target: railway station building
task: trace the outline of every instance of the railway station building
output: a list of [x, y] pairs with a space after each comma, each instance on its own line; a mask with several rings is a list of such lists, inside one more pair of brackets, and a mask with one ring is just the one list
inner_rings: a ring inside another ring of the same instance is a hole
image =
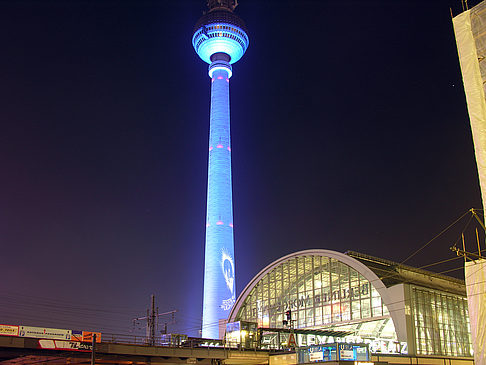
[[259, 272], [245, 288], [237, 300], [229, 316], [225, 335], [228, 342], [235, 341], [243, 345], [272, 349], [283, 349], [295, 340], [295, 347], [310, 346], [340, 342], [345, 343], [367, 344], [371, 353], [416, 356], [438, 356], [471, 359], [472, 349], [465, 284], [462, 280], [359, 253], [349, 251], [345, 253], [321, 249], [314, 249], [297, 252], [278, 259]]

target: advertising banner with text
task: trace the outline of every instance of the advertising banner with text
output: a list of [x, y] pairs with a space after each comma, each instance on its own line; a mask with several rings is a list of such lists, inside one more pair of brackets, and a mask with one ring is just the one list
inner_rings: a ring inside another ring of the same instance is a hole
[[9, 325], [4, 325], [0, 324], [0, 335], [13, 336], [18, 336], [19, 328], [19, 326]]
[[42, 338], [47, 339], [70, 340], [72, 335], [72, 331], [70, 330], [61, 329], [45, 328], [39, 327], [19, 326], [19, 336], [21, 337]]
[[96, 335], [96, 343], [101, 343], [101, 332], [82, 331], [78, 331], [74, 330], [72, 332], [71, 341], [85, 342], [89, 342], [91, 343], [93, 339], [93, 335], [97, 334]]
[[75, 351], [88, 352], [92, 350], [92, 345], [88, 343], [79, 342], [75, 341], [53, 340], [47, 339], [39, 340], [39, 348], [44, 349], [51, 349], [62, 350]]

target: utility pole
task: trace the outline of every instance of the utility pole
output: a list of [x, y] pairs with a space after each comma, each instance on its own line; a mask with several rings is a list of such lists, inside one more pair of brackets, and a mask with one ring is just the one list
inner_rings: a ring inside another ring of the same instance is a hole
[[95, 350], [96, 338], [96, 334], [93, 334], [92, 339], [92, 343], [91, 360], [91, 365], [95, 365]]
[[[158, 321], [160, 316], [171, 314], [174, 321], [174, 316], [177, 311], [175, 310], [158, 314], [159, 309], [155, 305], [155, 296], [153, 293], [151, 296], [151, 302], [150, 307], [147, 311], [147, 315], [144, 317], [134, 318], [133, 320], [134, 324], [137, 321], [147, 321], [146, 333], [147, 343], [152, 346], [155, 346], [156, 342], [156, 334], [158, 331]], [[165, 333], [167, 330], [167, 322], [165, 325]]]
[[158, 328], [158, 321], [157, 324], [158, 318], [158, 307], [155, 307], [155, 295], [151, 294], [151, 301], [150, 312], [150, 314], [148, 309], [147, 311], [147, 336], [150, 340], [150, 343], [153, 347], [155, 344], [155, 335], [156, 325]]
[[[464, 251], [466, 250], [461, 250], [454, 246], [449, 248], [451, 249], [449, 250], [456, 252], [457, 255], [460, 256], [464, 256], [465, 259], [468, 258], [472, 260], [482, 259], [484, 257], [482, 256], [472, 252]], [[479, 252], [480, 254], [480, 251]]]
[[[175, 314], [177, 311], [178, 310], [173, 310], [171, 311], [170, 311], [159, 314], [160, 316], [165, 315], [171, 315], [171, 322], [169, 323], [174, 324], [175, 322]], [[163, 334], [167, 334], [167, 321], [165, 321], [164, 324], [164, 329]]]
[[479, 217], [474, 208], [471, 208], [470, 211], [475, 219], [476, 219], [483, 229], [485, 231], [486, 231], [486, 227], [484, 223], [480, 217]]
[[[470, 252], [466, 251], [464, 236], [462, 233], [462, 241], [463, 249], [458, 249], [455, 245], [449, 248], [450, 250], [455, 252], [459, 256], [463, 256], [466, 263], [467, 259], [473, 260], [482, 259], [486, 256], [482, 256], [478, 231], [476, 227], [476, 238], [478, 249], [478, 253]], [[480, 225], [486, 234], [486, 227], [481, 218], [477, 213], [477, 209], [471, 208], [470, 211], [472, 215]]]

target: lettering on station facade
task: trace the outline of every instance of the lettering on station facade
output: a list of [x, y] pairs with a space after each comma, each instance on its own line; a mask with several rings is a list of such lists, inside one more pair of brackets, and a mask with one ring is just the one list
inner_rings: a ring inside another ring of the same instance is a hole
[[363, 284], [355, 287], [347, 288], [325, 292], [321, 295], [313, 295], [301, 296], [300, 298], [296, 298], [292, 300], [287, 297], [285, 297], [274, 306], [266, 306], [262, 305], [258, 301], [259, 308], [253, 308], [253, 314], [256, 318], [258, 312], [264, 311], [262, 312], [268, 311], [269, 315], [273, 315], [288, 310], [293, 310], [311, 306], [317, 307], [323, 304], [336, 302], [339, 301], [351, 299], [358, 299], [362, 296], [367, 296], [369, 293], [369, 283], [363, 283]]

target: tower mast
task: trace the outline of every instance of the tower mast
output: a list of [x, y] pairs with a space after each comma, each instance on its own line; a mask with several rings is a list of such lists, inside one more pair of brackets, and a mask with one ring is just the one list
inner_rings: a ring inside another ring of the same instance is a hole
[[193, 47], [200, 58], [209, 64], [209, 76], [211, 80], [211, 95], [208, 178], [204, 282], [202, 338], [220, 338], [219, 322], [226, 319], [236, 299], [235, 286], [235, 266], [234, 253], [231, 162], [229, 87], [229, 81], [232, 75], [232, 64], [238, 61], [246, 51], [249, 41], [244, 23], [233, 11], [237, 4], [237, 0], [207, 0], [209, 11], [196, 22], [192, 39]]

